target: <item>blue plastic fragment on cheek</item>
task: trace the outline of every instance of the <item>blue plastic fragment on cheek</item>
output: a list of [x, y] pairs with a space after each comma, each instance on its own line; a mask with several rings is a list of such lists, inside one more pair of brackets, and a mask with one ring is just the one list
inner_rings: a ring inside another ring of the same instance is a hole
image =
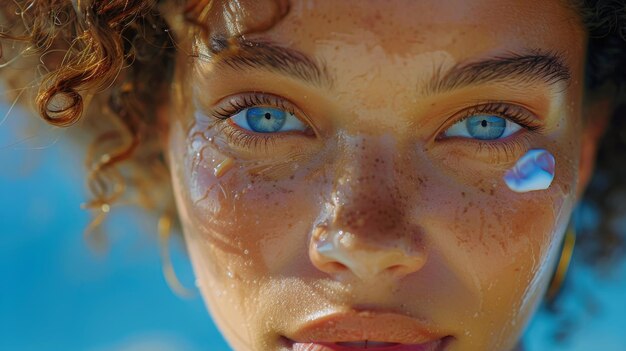
[[549, 188], [554, 178], [555, 172], [555, 159], [553, 155], [547, 151], [542, 149], [534, 149], [529, 151], [517, 161], [514, 167], [507, 171], [504, 176], [504, 181], [511, 190], [517, 192], [526, 192], [538, 190], [543, 190]]

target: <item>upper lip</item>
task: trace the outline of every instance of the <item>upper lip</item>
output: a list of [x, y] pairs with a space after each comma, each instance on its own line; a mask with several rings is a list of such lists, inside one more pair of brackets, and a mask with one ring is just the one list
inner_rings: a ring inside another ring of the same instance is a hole
[[387, 312], [361, 311], [352, 311], [331, 314], [312, 320], [304, 325], [291, 335], [288, 335], [289, 339], [301, 343], [321, 343], [354, 342], [367, 340], [405, 344], [419, 344], [426, 343], [441, 339], [449, 335], [438, 330], [417, 319], [402, 314]]

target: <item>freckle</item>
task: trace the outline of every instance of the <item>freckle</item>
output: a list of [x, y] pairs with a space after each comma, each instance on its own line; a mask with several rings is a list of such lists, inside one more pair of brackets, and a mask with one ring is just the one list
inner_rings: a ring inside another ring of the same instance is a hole
[[234, 166], [234, 161], [232, 158], [228, 157], [218, 164], [214, 169], [214, 175], [218, 178], [222, 177], [225, 174]]
[[465, 192], [461, 192], [462, 197], [465, 197], [466, 195], [466, 193]]

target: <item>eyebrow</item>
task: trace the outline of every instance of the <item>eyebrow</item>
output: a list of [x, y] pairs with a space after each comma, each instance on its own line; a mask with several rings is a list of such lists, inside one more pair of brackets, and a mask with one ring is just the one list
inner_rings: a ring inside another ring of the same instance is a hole
[[217, 58], [216, 62], [217, 66], [228, 67], [238, 70], [253, 69], [259, 69], [281, 74], [301, 80], [320, 87], [332, 88], [334, 80], [331, 76], [324, 61], [316, 60], [297, 50], [279, 45], [268, 41], [253, 41], [242, 39], [229, 40], [221, 38], [211, 38], [210, 49], [212, 58]]
[[[548, 52], [540, 50], [527, 50], [522, 54], [513, 53], [468, 63], [460, 63], [445, 72], [442, 66], [437, 69], [423, 88], [422, 93], [426, 95], [438, 94], [472, 85], [476, 85], [514, 80], [520, 83], [529, 83], [542, 82], [548, 85], [554, 85], [561, 82], [568, 84], [571, 79], [571, 73], [562, 56], [555, 52]], [[211, 58], [217, 57], [217, 66], [228, 67], [238, 70], [253, 69], [267, 70], [274, 73], [278, 73], [298, 79], [320, 87], [332, 88], [334, 81], [325, 62], [316, 60], [297, 50], [268, 41], [254, 41], [243, 39], [227, 39], [215, 37], [210, 40], [210, 48], [211, 54], [198, 54], [199, 57]]]
[[437, 94], [472, 85], [478, 85], [487, 83], [514, 80], [521, 83], [531, 83], [542, 82], [548, 85], [554, 85], [561, 82], [570, 83], [571, 73], [562, 56], [557, 53], [537, 50], [527, 50], [526, 54], [518, 54], [512, 53], [508, 55], [499, 56], [479, 61], [456, 65], [444, 73], [442, 68], [436, 70], [434, 74], [424, 88], [423, 93], [427, 94]]

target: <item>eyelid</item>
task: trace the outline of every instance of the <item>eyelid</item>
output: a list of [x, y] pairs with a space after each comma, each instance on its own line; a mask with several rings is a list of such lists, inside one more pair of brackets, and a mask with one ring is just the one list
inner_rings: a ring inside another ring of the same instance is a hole
[[[226, 96], [215, 102], [210, 106], [206, 106], [202, 115], [209, 119], [209, 128], [214, 128], [217, 140], [221, 139], [222, 145], [238, 156], [245, 155], [252, 157], [259, 157], [258, 152], [264, 153], [267, 157], [275, 157], [271, 150], [278, 151], [278, 155], [286, 152], [293, 152], [295, 144], [298, 148], [311, 143], [302, 143], [302, 137], [312, 140], [317, 139], [318, 134], [307, 116], [293, 103], [287, 99], [277, 95], [255, 91], [250, 91]], [[243, 111], [255, 107], [264, 107], [281, 109], [290, 114], [304, 125], [307, 129], [296, 131], [280, 131], [264, 133], [243, 128], [235, 123], [232, 118]]]
[[[285, 98], [272, 94], [261, 92], [246, 92], [228, 96], [218, 101], [212, 109], [211, 114], [218, 119], [228, 119], [233, 115], [247, 108], [264, 106], [282, 109], [298, 117], [303, 114], [295, 105]], [[302, 122], [310, 124], [307, 119]]]
[[489, 101], [465, 109], [455, 114], [448, 120], [452, 121], [447, 123], [437, 132], [436, 140], [454, 139], [458, 137], [445, 137], [444, 132], [457, 123], [461, 122], [472, 116], [483, 114], [490, 114], [504, 118], [521, 126], [528, 132], [539, 133], [543, 130], [544, 126], [541, 122], [540, 118], [528, 109], [520, 105], [516, 104], [498, 101]]
[[310, 136], [319, 136], [319, 131], [307, 114], [294, 103], [288, 99], [281, 96], [270, 93], [255, 91], [249, 91], [227, 96], [217, 101], [214, 106], [207, 111], [208, 115], [220, 120], [226, 120], [245, 109], [252, 107], [263, 107], [263, 106], [282, 109], [293, 115], [309, 128], [309, 133], [305, 133]]

